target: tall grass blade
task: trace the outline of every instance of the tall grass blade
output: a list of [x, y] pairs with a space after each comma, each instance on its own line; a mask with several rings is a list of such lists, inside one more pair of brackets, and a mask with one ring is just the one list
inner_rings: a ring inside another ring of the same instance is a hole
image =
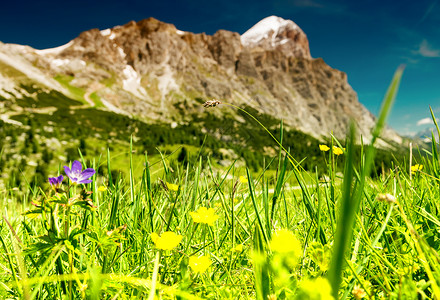
[[196, 200], [197, 196], [198, 188], [199, 184], [200, 174], [202, 167], [202, 157], [199, 158], [199, 163], [195, 174], [193, 188], [193, 192], [191, 198], [191, 204], [190, 209], [193, 210], [195, 209]]
[[146, 195], [149, 210], [150, 224], [151, 228], [151, 232], [154, 232], [154, 222], [153, 218], [154, 214], [154, 206], [152, 202], [153, 201], [152, 192], [151, 180], [150, 167], [148, 160], [148, 156], [146, 152], [145, 155], [145, 164], [144, 173], [145, 181], [144, 179], [145, 185], [144, 184], [145, 190], [145, 197]]
[[352, 188], [354, 176], [353, 172], [354, 146], [355, 132], [354, 126], [352, 123], [350, 127], [349, 137], [346, 154], [346, 162], [344, 171], [344, 175], [342, 191], [342, 197], [340, 205], [340, 213], [337, 225], [332, 259], [328, 275], [329, 280], [331, 284], [334, 297], [337, 299], [338, 292], [341, 281], [341, 276], [345, 259], [346, 250], [349, 248], [352, 236], [354, 220], [355, 220], [356, 213], [355, 209], [356, 205], [353, 198]]
[[112, 176], [111, 171], [111, 162], [110, 151], [107, 147], [107, 164], [108, 180], [108, 185], [110, 188], [113, 184]]
[[130, 152], [129, 159], [130, 157], [129, 174], [130, 193], [130, 197], [132, 208], [131, 213], [131, 217], [133, 221], [134, 226], [138, 225], [137, 224], [138, 213], [140, 209], [136, 200], [139, 197], [136, 197], [135, 192], [133, 170], [133, 138], [131, 135], [130, 142]]
[[367, 151], [366, 156], [359, 183], [352, 193], [352, 184], [354, 175], [353, 164], [354, 154], [353, 149], [354, 145], [355, 133], [354, 124], [350, 128], [349, 145], [348, 145], [342, 194], [343, 192], [340, 214], [337, 225], [333, 254], [328, 276], [331, 284], [334, 297], [338, 299], [338, 294], [345, 257], [346, 253], [350, 248], [354, 224], [361, 200], [363, 196], [366, 177], [370, 175], [371, 170], [374, 160], [375, 153], [374, 144], [379, 137], [384, 127], [396, 96], [403, 72], [403, 67], [399, 67], [395, 73], [382, 104], [381, 110], [375, 126], [372, 132], [372, 139]]
[[251, 173], [250, 173], [248, 168], [246, 168], [247, 175], [248, 181], [249, 192], [252, 202], [258, 223], [261, 229], [264, 240], [267, 244], [268, 240], [267, 235], [265, 232], [263, 228], [265, 228], [262, 221], [256, 201], [255, 196], [255, 188], [252, 177]]
[[275, 207], [278, 199], [281, 193], [282, 188], [284, 183], [285, 174], [287, 167], [288, 163], [287, 154], [286, 154], [279, 174], [277, 180], [276, 186], [274, 190], [274, 193], [272, 197], [271, 219], [271, 220], [275, 219], [274, 218]]
[[388, 117], [396, 97], [400, 83], [402, 75], [403, 75], [404, 66], [400, 66], [397, 70], [394, 75], [391, 83], [388, 89], [382, 104], [378, 119], [377, 118], [376, 124], [372, 132], [372, 140], [370, 145], [374, 145], [375, 141], [379, 137], [381, 133], [383, 128], [385, 127], [386, 121]]
[[437, 132], [440, 138], [440, 131], [438, 123], [433, 111], [431, 106], [429, 107], [430, 109], [431, 116], [435, 125]]
[[[432, 150], [433, 166], [434, 172], [437, 179], [440, 175], [440, 161], [439, 154], [437, 148], [437, 142], [434, 134], [432, 131]], [[439, 138], [440, 140], [440, 131], [437, 120], [431, 107], [429, 107], [430, 109], [431, 116], [436, 128]]]

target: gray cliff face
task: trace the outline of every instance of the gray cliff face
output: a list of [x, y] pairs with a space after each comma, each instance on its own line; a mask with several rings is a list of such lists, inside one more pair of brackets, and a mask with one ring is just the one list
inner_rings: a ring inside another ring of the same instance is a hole
[[[134, 115], [143, 119], [169, 121], [188, 121], [185, 116], [176, 114], [175, 105], [184, 102], [185, 108], [192, 112], [201, 110], [194, 98], [209, 100], [213, 98], [238, 105], [245, 103], [260, 111], [284, 120], [285, 124], [310, 134], [316, 137], [334, 135], [341, 138], [345, 136], [349, 120], [354, 119], [360, 132], [367, 141], [375, 119], [358, 100], [357, 96], [348, 83], [346, 73], [330, 68], [321, 58], [311, 59], [307, 37], [301, 29], [291, 21], [272, 16], [261, 21], [241, 36], [237, 33], [221, 30], [212, 35], [190, 33], [177, 30], [174, 25], [164, 23], [152, 18], [101, 31], [94, 29], [82, 33], [68, 44], [57, 49], [43, 51], [21, 46], [10, 46], [24, 60], [36, 68], [50, 80], [57, 75], [72, 76], [71, 85], [84, 89], [86, 94], [96, 93], [107, 108]], [[394, 131], [387, 129], [382, 138], [399, 143], [401, 139]], [[8, 52], [7, 45], [0, 45], [0, 54]]]

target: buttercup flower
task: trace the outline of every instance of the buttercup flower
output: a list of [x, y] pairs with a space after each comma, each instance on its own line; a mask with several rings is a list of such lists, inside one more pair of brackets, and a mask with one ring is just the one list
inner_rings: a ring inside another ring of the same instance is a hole
[[100, 186], [98, 189], [98, 191], [102, 192], [107, 191], [107, 187], [103, 186]]
[[195, 223], [204, 223], [213, 226], [215, 221], [219, 218], [219, 216], [215, 214], [215, 210], [212, 208], [201, 207], [195, 212], [190, 212], [190, 214], [192, 218]]
[[64, 177], [62, 176], [64, 175], [61, 175], [57, 177], [49, 177], [48, 179], [50, 184], [54, 189], [58, 189], [60, 187]]
[[178, 191], [179, 186], [175, 184], [169, 183], [167, 182], [166, 184], [168, 189], [172, 191]]
[[210, 258], [206, 256], [202, 256], [198, 257], [194, 256], [191, 256], [189, 259], [189, 265], [192, 270], [196, 273], [203, 273], [208, 269], [211, 264], [212, 263]]
[[239, 244], [235, 246], [232, 250], [234, 252], [239, 253], [243, 251], [243, 245], [241, 244]]
[[[340, 155], [344, 153], [342, 149], [336, 146], [333, 146], [333, 153], [336, 155]], [[345, 148], [344, 149], [345, 151]]]
[[417, 164], [413, 166], [411, 166], [411, 172], [412, 172], [414, 173], [422, 170], [424, 166], [422, 165]]
[[320, 151], [326, 152], [327, 151], [331, 149], [326, 145], [321, 145], [320, 143], [319, 147]]
[[300, 299], [321, 300], [334, 300], [334, 297], [332, 295], [332, 291], [331, 286], [327, 279], [319, 277], [315, 279], [307, 279], [301, 282], [297, 293], [294, 299]]
[[248, 182], [247, 178], [243, 176], [239, 176], [239, 181], [242, 183], [247, 183]]
[[179, 245], [179, 244], [183, 238], [183, 236], [170, 231], [165, 231], [160, 237], [157, 233], [153, 232], [150, 236], [155, 245], [158, 249], [165, 250], [171, 250]]
[[280, 253], [293, 253], [295, 257], [300, 257], [302, 251], [300, 242], [294, 234], [294, 233], [286, 229], [281, 229], [276, 231], [272, 238], [270, 242], [270, 246], [271, 250]]
[[92, 168], [88, 168], [83, 171], [82, 170], [82, 166], [80, 162], [76, 160], [72, 163], [72, 167], [71, 170], [68, 166], [64, 166], [64, 170], [66, 174], [72, 182], [72, 183], [81, 184], [85, 184], [90, 183], [93, 181], [88, 179], [89, 178], [94, 175], [96, 171]]

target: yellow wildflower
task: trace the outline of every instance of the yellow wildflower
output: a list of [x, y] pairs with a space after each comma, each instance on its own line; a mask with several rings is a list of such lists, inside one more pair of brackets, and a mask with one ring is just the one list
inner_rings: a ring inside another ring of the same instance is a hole
[[334, 300], [334, 297], [332, 295], [332, 291], [331, 286], [327, 279], [323, 278], [324, 277], [321, 277], [311, 280], [308, 279], [301, 282], [300, 285], [299, 290], [296, 295], [294, 299], [300, 299], [321, 300]]
[[270, 242], [270, 247], [272, 251], [285, 254], [289, 253], [293, 253], [294, 257], [300, 257], [302, 251], [300, 242], [294, 234], [294, 233], [286, 229], [281, 229], [276, 231], [272, 238]]
[[363, 298], [367, 296], [367, 295], [364, 289], [357, 285], [355, 285], [352, 291], [354, 298], [358, 300]]
[[154, 232], [150, 234], [151, 238], [157, 248], [163, 250], [172, 250], [175, 246], [176, 248], [183, 238], [183, 236], [170, 231], [166, 231], [160, 236], [156, 233]]
[[420, 171], [422, 170], [424, 166], [422, 165], [417, 164], [413, 166], [411, 166], [411, 172], [416, 173], [414, 172]]
[[100, 186], [98, 189], [98, 191], [102, 192], [107, 191], [107, 187], [103, 186]]
[[215, 208], [216, 206], [217, 208], [222, 206], [223, 205], [219, 202], [218, 202], [214, 204]]
[[331, 149], [326, 145], [324, 145], [320, 144], [319, 147], [320, 151], [326, 152], [327, 151]]
[[168, 189], [172, 191], [178, 191], [179, 186], [175, 184], [169, 183], [167, 182], [166, 184]]
[[[333, 146], [333, 152], [334, 154], [339, 156], [340, 155], [344, 153], [344, 151], [340, 148], [336, 146]], [[344, 148], [343, 148], [344, 150], [346, 149]]]
[[234, 252], [239, 253], [243, 251], [243, 245], [241, 244], [239, 244], [235, 246], [232, 250]]
[[242, 183], [247, 183], [248, 182], [247, 178], [243, 176], [239, 176], [239, 181]]
[[190, 214], [192, 218], [195, 223], [204, 223], [213, 226], [215, 221], [219, 218], [219, 216], [215, 214], [215, 210], [212, 208], [201, 207], [195, 212], [190, 212]]
[[208, 269], [211, 264], [212, 263], [210, 258], [206, 256], [202, 256], [198, 257], [194, 256], [191, 256], [189, 259], [189, 265], [192, 270], [196, 273], [203, 273]]

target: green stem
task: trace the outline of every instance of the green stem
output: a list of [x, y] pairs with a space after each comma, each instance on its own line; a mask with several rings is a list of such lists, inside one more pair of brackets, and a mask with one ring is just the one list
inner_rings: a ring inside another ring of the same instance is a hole
[[174, 202], [171, 210], [170, 213], [167, 226], [166, 229], [166, 231], [169, 231], [171, 224], [172, 218], [174, 214], [174, 210], [176, 206], [178, 195], [179, 197], [180, 191], [180, 185], [179, 188], [177, 192], [175, 199], [174, 197]]
[[148, 300], [154, 300], [155, 296], [156, 287], [156, 283], [158, 274], [160, 257], [160, 252], [159, 250], [156, 254], [155, 262], [153, 270], [152, 280], [151, 285], [151, 289], [148, 298]]

